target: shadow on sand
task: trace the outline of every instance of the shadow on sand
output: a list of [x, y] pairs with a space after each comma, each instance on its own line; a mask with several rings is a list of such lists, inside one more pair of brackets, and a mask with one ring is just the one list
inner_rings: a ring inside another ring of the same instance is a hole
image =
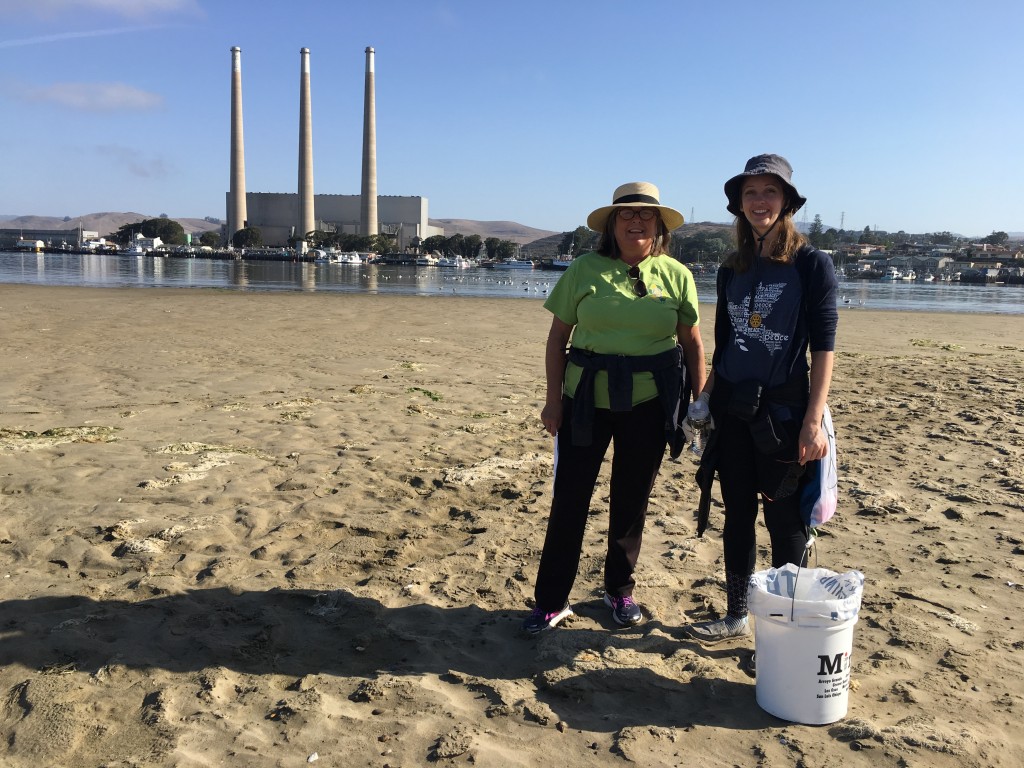
[[[521, 612], [493, 611], [474, 606], [442, 608], [422, 604], [393, 608], [346, 591], [318, 592], [299, 590], [239, 591], [212, 587], [132, 602], [73, 596], [40, 597], [0, 603], [0, 663], [45, 671], [62, 670], [94, 673], [108, 665], [186, 673], [219, 666], [248, 675], [328, 675], [354, 679], [353, 689], [361, 682], [385, 676], [410, 678], [430, 674], [486, 692], [488, 680], [501, 689], [505, 680], [536, 687], [536, 696], [571, 727], [606, 733], [632, 725], [678, 727], [700, 724], [743, 730], [769, 727], [780, 723], [756, 707], [753, 682], [734, 682], [711, 674], [676, 680], [642, 666], [645, 656], [660, 662], [685, 647], [708, 665], [736, 666], [737, 650], [706, 649], [682, 639], [677, 628], [668, 629], [654, 620], [626, 631], [562, 628], [531, 639], [520, 632]], [[567, 661], [586, 649], [593, 658], [632, 650], [632, 665], [602, 665], [565, 675]], [[598, 610], [586, 603], [579, 606], [584, 615]]]

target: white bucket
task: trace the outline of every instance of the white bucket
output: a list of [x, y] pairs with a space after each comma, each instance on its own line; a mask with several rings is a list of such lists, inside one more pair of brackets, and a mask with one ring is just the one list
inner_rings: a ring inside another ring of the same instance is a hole
[[782, 568], [756, 573], [750, 578], [748, 601], [754, 618], [756, 665], [756, 701], [765, 711], [782, 719], [803, 724], [827, 724], [842, 719], [847, 714], [854, 627], [856, 623], [863, 584], [863, 575], [855, 571], [841, 576], [825, 569], [801, 569], [789, 564]]

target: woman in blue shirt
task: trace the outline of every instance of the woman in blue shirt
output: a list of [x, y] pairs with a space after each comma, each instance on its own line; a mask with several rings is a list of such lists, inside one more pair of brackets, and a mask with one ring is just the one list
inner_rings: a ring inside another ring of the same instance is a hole
[[792, 168], [786, 159], [771, 153], [750, 158], [743, 172], [726, 181], [727, 210], [736, 216], [737, 250], [728, 256], [719, 271], [712, 369], [702, 393], [690, 411], [708, 404], [714, 427], [698, 473], [703, 494], [709, 494], [712, 476], [717, 470], [725, 511], [723, 538], [728, 609], [724, 618], [691, 625], [688, 631], [699, 640], [714, 641], [748, 634], [747, 582], [754, 569], [756, 553], [755, 527], [760, 497], [771, 542], [772, 567], [803, 563], [810, 533], [798, 506], [805, 464], [825, 456], [829, 446], [821, 423], [831, 380], [838, 313], [836, 307], [836, 278], [830, 257], [806, 244], [792, 218], [805, 202], [791, 182]]

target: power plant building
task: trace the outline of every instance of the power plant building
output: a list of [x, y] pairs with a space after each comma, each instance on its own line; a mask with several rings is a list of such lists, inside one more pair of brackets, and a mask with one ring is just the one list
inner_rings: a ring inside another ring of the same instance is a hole
[[[428, 202], [426, 198], [415, 196], [378, 196], [377, 205], [379, 233], [396, 237], [395, 247], [398, 251], [412, 244], [413, 238], [425, 239], [432, 236], [445, 234], [443, 229], [428, 224]], [[294, 229], [299, 216], [299, 195], [294, 193], [246, 193], [246, 206], [249, 226], [260, 229], [264, 244], [275, 247], [287, 247], [289, 238], [300, 234]], [[361, 234], [361, 195], [315, 194], [313, 204], [315, 215], [314, 230], [347, 234]]]

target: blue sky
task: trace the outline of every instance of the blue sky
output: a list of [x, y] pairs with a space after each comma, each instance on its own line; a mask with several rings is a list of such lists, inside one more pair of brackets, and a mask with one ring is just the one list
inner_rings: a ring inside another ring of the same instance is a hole
[[1024, 64], [1021, 59], [1024, 5], [1017, 0], [899, 0], [755, 2], [587, 1], [377, 0], [373, 2], [212, 0], [0, 0], [0, 214], [73, 216], [105, 210], [177, 217], [224, 216], [229, 164], [230, 47], [242, 48], [247, 189], [251, 192], [294, 192], [297, 186], [299, 49], [311, 49], [315, 192], [357, 195], [360, 187], [364, 48], [375, 47], [379, 194], [426, 196], [431, 217], [513, 221], [558, 232], [575, 228], [625, 181], [648, 180], [660, 186], [663, 200], [696, 221], [729, 221], [721, 186], [751, 155], [773, 151], [790, 158], [809, 222], [818, 213], [826, 225], [919, 233], [948, 230], [967, 235], [1024, 231], [1021, 176], [1024, 171]]

